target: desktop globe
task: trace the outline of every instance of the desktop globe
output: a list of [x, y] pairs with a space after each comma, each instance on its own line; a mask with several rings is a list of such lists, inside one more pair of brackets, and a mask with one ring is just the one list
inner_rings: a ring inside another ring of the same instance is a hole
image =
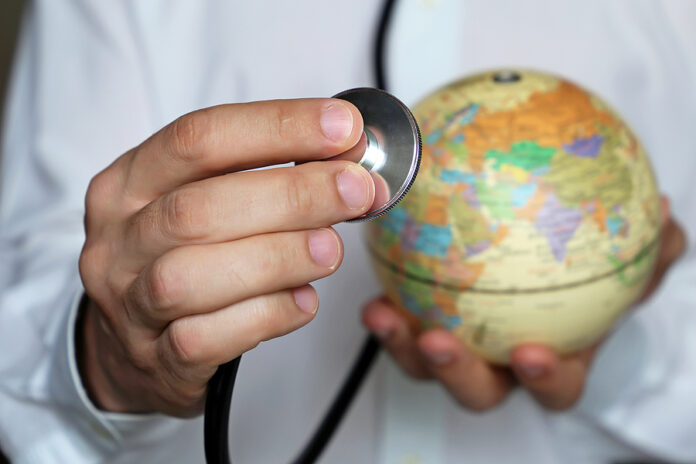
[[386, 294], [417, 329], [444, 327], [452, 332], [490, 362], [506, 364], [512, 348], [526, 342], [543, 343], [563, 355], [586, 347], [599, 340], [640, 296], [655, 264], [659, 244], [660, 202], [655, 179], [645, 151], [626, 123], [600, 98], [568, 81], [552, 75], [528, 71], [492, 71], [471, 76], [440, 89], [417, 104], [413, 111], [422, 131], [423, 155], [419, 175], [406, 197], [387, 214], [367, 225], [367, 241], [374, 267]]

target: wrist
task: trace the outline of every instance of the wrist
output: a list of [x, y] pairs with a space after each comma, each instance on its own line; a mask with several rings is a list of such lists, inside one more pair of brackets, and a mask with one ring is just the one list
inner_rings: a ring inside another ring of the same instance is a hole
[[138, 411], [134, 402], [130, 400], [124, 389], [119, 384], [111, 373], [117, 373], [122, 379], [128, 377], [127, 369], [128, 363], [116, 359], [117, 355], [105, 345], [110, 345], [110, 338], [104, 329], [104, 324], [98, 306], [92, 299], [85, 295], [82, 300], [77, 318], [75, 336], [76, 355], [80, 376], [84, 387], [90, 399], [96, 407], [104, 411], [128, 413], [146, 411]]

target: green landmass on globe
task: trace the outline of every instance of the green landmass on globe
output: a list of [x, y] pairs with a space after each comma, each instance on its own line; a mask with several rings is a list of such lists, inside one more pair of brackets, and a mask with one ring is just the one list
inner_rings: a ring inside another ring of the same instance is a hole
[[511, 349], [523, 342], [541, 342], [564, 354], [590, 345], [602, 337], [640, 296], [653, 268], [658, 248], [660, 207], [659, 195], [652, 169], [643, 148], [626, 123], [600, 98], [559, 77], [532, 71], [501, 72], [493, 71], [471, 76], [440, 89], [416, 105], [413, 111], [422, 131], [423, 157], [418, 177], [407, 196], [385, 216], [367, 225], [368, 244], [378, 276], [387, 294], [417, 328], [444, 327], [452, 331], [482, 356], [495, 363], [507, 363]]

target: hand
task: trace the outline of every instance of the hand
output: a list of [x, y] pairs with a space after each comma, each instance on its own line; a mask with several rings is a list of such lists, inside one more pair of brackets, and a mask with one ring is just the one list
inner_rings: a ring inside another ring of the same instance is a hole
[[84, 382], [95, 403], [105, 410], [127, 412], [157, 411], [184, 417], [202, 411], [207, 382], [219, 366], [268, 339], [285, 334], [310, 322], [318, 306], [317, 294], [307, 283], [333, 273], [342, 262], [342, 241], [330, 225], [363, 214], [373, 203], [374, 185], [368, 172], [357, 164], [338, 160], [265, 170], [243, 171], [251, 168], [288, 162], [324, 159], [344, 152], [357, 144], [362, 134], [362, 119], [357, 109], [346, 101], [327, 99], [262, 102], [214, 107], [185, 115], [115, 161], [92, 180], [86, 196], [86, 240], [80, 259], [80, 272], [88, 298], [78, 335], [79, 359]]
[[[522, 385], [545, 409], [562, 410], [572, 407], [581, 396], [588, 371], [599, 344], [568, 356], [559, 356], [545, 346], [534, 344], [527, 344], [516, 347], [511, 354], [511, 364], [509, 368], [490, 365], [468, 348], [451, 333], [443, 329], [432, 329], [416, 335], [389, 300], [383, 297], [367, 303], [363, 315], [364, 324], [378, 339], [405, 372], [418, 379], [434, 379], [440, 382], [463, 407], [476, 411], [483, 411], [497, 406], [516, 385]], [[648, 298], [658, 286], [669, 268], [683, 253], [686, 247], [686, 239], [683, 231], [670, 215], [668, 200], [662, 197], [662, 228], [660, 249], [655, 270], [640, 301]]]

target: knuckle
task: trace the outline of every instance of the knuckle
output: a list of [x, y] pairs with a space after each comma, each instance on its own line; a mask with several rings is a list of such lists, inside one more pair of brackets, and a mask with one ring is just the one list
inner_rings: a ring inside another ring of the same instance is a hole
[[256, 332], [261, 333], [273, 332], [273, 330], [278, 324], [278, 320], [274, 315], [279, 313], [281, 310], [280, 304], [276, 298], [263, 298], [254, 300], [252, 311], [252, 316], [254, 319], [254, 324], [257, 329]]
[[164, 226], [170, 235], [176, 238], [195, 240], [202, 238], [203, 234], [210, 227], [210, 222], [208, 214], [208, 204], [207, 197], [195, 188], [183, 188], [175, 191], [169, 194], [164, 201]]
[[87, 190], [85, 198], [86, 224], [90, 224], [92, 216], [98, 216], [107, 207], [106, 199], [113, 198], [114, 182], [111, 173], [108, 169], [96, 174], [90, 181]]
[[202, 360], [202, 341], [190, 323], [184, 319], [178, 319], [170, 324], [168, 328], [168, 339], [172, 354], [176, 363], [187, 365], [196, 364]]
[[147, 287], [150, 301], [155, 310], [165, 310], [173, 307], [180, 299], [185, 287], [186, 277], [182, 271], [168, 261], [165, 257], [161, 257], [152, 264], [147, 277]]
[[125, 291], [123, 297], [123, 310], [128, 321], [132, 323], [136, 317], [136, 313], [141, 313], [140, 308], [144, 307], [141, 305], [142, 297], [142, 292], [140, 283], [140, 279], [136, 279]]
[[[254, 286], [249, 280], [246, 273], [245, 274], [244, 269], [239, 269], [236, 267], [243, 263], [235, 260], [226, 269], [227, 277], [233, 288], [239, 289], [243, 291], [248, 291], [254, 288]], [[260, 268], [263, 269], [268, 269], [268, 267], [261, 265]]]
[[283, 193], [277, 197], [284, 199], [284, 208], [287, 213], [294, 214], [301, 213], [313, 210], [318, 204], [317, 191], [309, 183], [307, 177], [299, 174], [289, 175], [284, 187]]
[[288, 109], [285, 105], [279, 104], [274, 107], [274, 112], [272, 116], [268, 118], [268, 124], [267, 128], [269, 138], [281, 140], [285, 140], [288, 138], [297, 138], [298, 134], [302, 127], [297, 122], [296, 118], [293, 112]]
[[151, 351], [143, 343], [130, 339], [126, 339], [124, 342], [130, 363], [139, 370], [143, 372], [152, 372], [156, 370]]
[[141, 243], [155, 230], [161, 227], [160, 211], [158, 207], [160, 203], [151, 203], [135, 214], [128, 217], [125, 221], [124, 228], [126, 239], [133, 243]]
[[111, 271], [106, 272], [103, 278], [103, 288], [110, 298], [118, 301], [126, 289], [127, 292], [127, 284], [125, 281], [127, 277], [123, 273], [111, 268]]
[[121, 346], [126, 359], [129, 364], [147, 375], [157, 371], [157, 361], [154, 355], [152, 343], [148, 340], [137, 334], [132, 328], [124, 327], [116, 327], [114, 333]]
[[210, 126], [210, 119], [204, 110], [194, 112], [184, 115], [176, 119], [171, 126], [171, 135], [170, 140], [172, 156], [184, 162], [196, 162], [203, 156], [206, 141], [211, 133]]
[[276, 337], [286, 331], [285, 320], [282, 315], [286, 310], [280, 298], [274, 297], [260, 298], [253, 300], [252, 310], [250, 313], [253, 320], [251, 325], [255, 329], [251, 332], [256, 334], [250, 341], [251, 345], [249, 349], [256, 347], [259, 343]]
[[89, 283], [94, 281], [100, 271], [100, 263], [104, 262], [103, 259], [104, 257], [100, 246], [95, 243], [88, 240], [84, 244], [79, 258], [78, 265], [80, 276], [87, 287], [90, 287]]
[[[255, 257], [259, 271], [264, 273], [266, 277], [273, 278], [278, 275], [277, 271], [287, 270], [292, 272], [292, 270], [298, 271], [302, 256], [297, 248], [292, 245], [293, 240], [279, 240], [271, 239], [266, 241], [259, 247]], [[237, 279], [240, 280], [244, 279], [243, 274], [237, 271]]]
[[127, 276], [123, 276], [119, 279], [115, 278], [119, 273], [115, 271], [114, 267], [106, 264], [114, 262], [110, 256], [110, 250], [108, 244], [104, 242], [97, 242], [87, 240], [84, 245], [78, 260], [78, 270], [85, 289], [88, 293], [106, 300], [117, 300], [120, 294], [121, 285]]

